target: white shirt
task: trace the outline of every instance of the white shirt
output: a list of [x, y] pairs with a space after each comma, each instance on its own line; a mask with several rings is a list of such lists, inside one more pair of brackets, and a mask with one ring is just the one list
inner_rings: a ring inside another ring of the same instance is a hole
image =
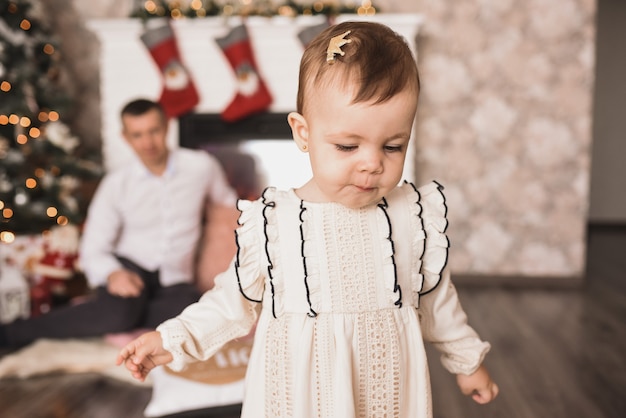
[[193, 282], [196, 250], [202, 230], [201, 225], [208, 203], [232, 206], [236, 204], [236, 194], [230, 187], [219, 162], [207, 152], [187, 149], [177, 149], [170, 152], [166, 170], [160, 177], [150, 173], [137, 158], [130, 164], [106, 175], [101, 182], [90, 204], [81, 242], [80, 262], [90, 285], [94, 287], [106, 284], [108, 276], [113, 272], [122, 268], [115, 256], [121, 256], [129, 259], [148, 270], [160, 270], [160, 283], [165, 286], [183, 282]]

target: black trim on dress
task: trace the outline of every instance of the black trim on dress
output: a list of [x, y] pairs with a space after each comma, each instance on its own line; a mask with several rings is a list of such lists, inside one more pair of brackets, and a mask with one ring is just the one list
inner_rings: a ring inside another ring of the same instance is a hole
[[306, 289], [306, 293], [307, 301], [309, 305], [309, 311], [307, 315], [312, 318], [317, 316], [317, 312], [313, 309], [310, 296], [310, 291], [308, 283], [308, 274], [307, 269], [306, 258], [304, 252], [305, 241], [304, 236], [303, 226], [304, 222], [303, 214], [308, 209], [304, 206], [304, 202], [302, 199], [300, 202], [300, 208], [299, 217], [300, 223], [299, 227], [301, 240], [301, 255], [303, 264], [304, 274], [304, 284]]
[[[241, 247], [239, 243], [239, 235], [236, 229], [235, 232], [235, 241], [237, 249], [235, 261], [234, 265], [236, 277], [237, 277], [237, 281], [240, 293], [242, 294], [244, 298], [252, 302], [261, 303], [263, 299], [258, 300], [251, 298], [247, 296], [243, 289], [239, 273], [240, 263], [240, 257]], [[241, 226], [241, 224], [238, 217], [237, 224]]]
[[266, 200], [266, 193], [269, 188], [266, 188], [262, 195], [262, 203], [265, 205], [262, 211], [263, 221], [264, 219], [263, 228], [263, 233], [265, 238], [265, 242], [264, 247], [266, 255], [268, 262], [268, 266], [267, 268], [272, 299], [272, 314], [274, 318], [278, 318], [275, 311], [275, 289], [273, 281], [273, 274], [272, 276], [273, 264], [269, 252], [269, 240], [267, 230], [268, 223], [268, 219], [266, 214], [267, 210], [271, 208], [275, 208], [275, 202]]
[[398, 299], [394, 303], [398, 308], [402, 308], [402, 293], [401, 288], [398, 282], [397, 267], [395, 261], [395, 247], [394, 242], [392, 238], [392, 227], [391, 223], [390, 218], [387, 212], [388, 204], [385, 198], [383, 196], [382, 202], [377, 205], [381, 210], [385, 216], [388, 226], [389, 230], [389, 234], [387, 238], [390, 243], [392, 251], [391, 259], [393, 267], [394, 275], [394, 293], [398, 293]]

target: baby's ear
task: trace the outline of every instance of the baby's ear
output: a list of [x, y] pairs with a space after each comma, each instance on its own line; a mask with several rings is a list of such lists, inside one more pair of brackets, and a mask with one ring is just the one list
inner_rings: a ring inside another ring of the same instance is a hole
[[292, 112], [288, 114], [288, 122], [291, 128], [293, 137], [297, 145], [300, 150], [305, 151], [308, 149], [308, 134], [309, 134], [307, 121], [302, 114], [296, 112]]

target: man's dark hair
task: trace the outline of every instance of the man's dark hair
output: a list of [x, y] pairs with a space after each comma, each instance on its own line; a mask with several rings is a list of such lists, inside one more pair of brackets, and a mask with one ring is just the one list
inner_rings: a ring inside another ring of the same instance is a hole
[[161, 115], [165, 119], [166, 118], [164, 110], [162, 106], [158, 103], [151, 100], [140, 98], [141, 99], [136, 99], [129, 102], [124, 106], [121, 112], [121, 117], [124, 117], [125, 115], [134, 116], [139, 116], [144, 114], [152, 110], [157, 110]]

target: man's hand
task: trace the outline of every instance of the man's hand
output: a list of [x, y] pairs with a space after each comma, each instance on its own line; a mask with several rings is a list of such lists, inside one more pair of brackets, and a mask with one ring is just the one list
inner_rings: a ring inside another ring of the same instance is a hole
[[492, 380], [486, 368], [481, 365], [473, 374], [469, 375], [457, 374], [457, 382], [463, 394], [467, 395], [471, 395], [474, 401], [480, 404], [485, 404], [493, 400], [497, 396], [499, 389], [497, 385]]
[[142, 279], [135, 273], [127, 270], [117, 270], [109, 275], [107, 282], [107, 289], [110, 294], [126, 298], [131, 297], [138, 297], [140, 294], [144, 286]]
[[150, 371], [157, 366], [167, 364], [173, 360], [172, 354], [164, 349], [161, 336], [158, 331], [152, 331], [142, 335], [125, 346], [117, 356], [116, 363], [118, 365], [124, 364], [131, 373], [134, 378], [143, 382]]

